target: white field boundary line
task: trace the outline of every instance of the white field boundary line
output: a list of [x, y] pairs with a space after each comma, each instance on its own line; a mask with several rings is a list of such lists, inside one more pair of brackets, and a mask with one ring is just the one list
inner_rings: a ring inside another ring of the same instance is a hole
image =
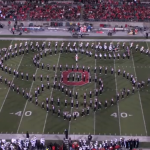
[[[96, 124], [96, 115], [94, 111], [94, 134], [95, 136]], [[97, 66], [96, 59], [95, 60], [95, 68]], [[96, 93], [96, 81], [95, 84], [95, 90], [94, 90]], [[96, 77], [96, 72], [95, 75]], [[95, 94], [95, 93], [94, 92], [94, 94]], [[96, 99], [96, 96], [95, 97]]]
[[[9, 93], [10, 89], [10, 86], [9, 88], [3, 102], [1, 108], [0, 109], [0, 113], [2, 110], [4, 105]], [[18, 70], [23, 59], [24, 55], [22, 55], [21, 59], [18, 66], [16, 71], [18, 71]], [[11, 82], [13, 83], [15, 78], [15, 76], [14, 76]]]
[[[92, 42], [97, 41], [115, 41], [113, 42], [117, 41], [115, 42], [121, 41], [119, 42], [123, 41], [122, 42], [128, 41], [127, 42], [133, 41], [134, 42], [146, 42], [146, 41], [150, 42], [150, 39], [91, 39], [93, 38], [89, 39], [81, 39], [83, 40], [79, 39], [75, 39], [69, 38], [71, 39], [67, 38], [66, 39], [64, 38], [42, 38], [42, 40], [47, 41], [94, 41]], [[26, 41], [24, 40], [30, 41], [28, 40], [37, 41], [41, 41], [41, 39], [39, 38], [13, 38], [14, 42], [15, 40], [19, 41], [17, 40], [22, 41]], [[0, 40], [12, 40], [12, 38], [0, 38]]]
[[[70, 120], [68, 128], [68, 134], [70, 134], [71, 122]], [[72, 100], [74, 99], [74, 92], [75, 86], [73, 87]], [[71, 116], [72, 114], [72, 110], [73, 108], [71, 106]], [[76, 78], [76, 72], [75, 74], [75, 80]], [[76, 65], [77, 67], [77, 62]], [[73, 101], [73, 103], [74, 103], [74, 102]]]
[[[94, 111], [94, 134], [95, 136], [96, 124], [96, 115]], [[95, 51], [94, 49], [95, 53], [97, 53], [97, 50], [95, 49], [97, 42], [96, 44], [96, 40], [94, 43], [94, 47]], [[95, 68], [97, 65], [96, 59], [95, 58]], [[95, 83], [95, 88], [94, 92], [97, 92], [96, 91], [96, 81]], [[96, 77], [96, 72], [95, 75]], [[94, 55], [94, 57], [95, 57], [95, 56]], [[95, 94], [96, 93], [94, 93], [94, 94]], [[96, 99], [96, 96], [95, 97]]]
[[[59, 52], [59, 54], [56, 67], [54, 78], [54, 80], [57, 73], [59, 63], [60, 59], [61, 52], [60, 54]], [[43, 128], [43, 135], [45, 130], [48, 114], [49, 113], [46, 113], [46, 115]], [[51, 89], [50, 98], [52, 97], [53, 89], [54, 88]]]
[[149, 50], [149, 46], [146, 40], [147, 47]]
[[[68, 134], [70, 134], [71, 122], [70, 120], [68, 130]], [[73, 98], [74, 96], [74, 92], [75, 86], [73, 87], [72, 100], [75, 99]], [[71, 116], [72, 114], [72, 110], [73, 108], [71, 106]]]
[[[22, 122], [25, 111], [28, 103], [28, 101], [27, 99], [22, 113], [22, 115], [18, 126], [17, 133], [18, 133]], [[33, 86], [34, 82], [33, 80], [30, 88], [29, 94], [30, 96]], [[35, 77], [36, 75], [39, 68], [37, 68], [35, 72]], [[39, 63], [41, 60], [40, 58]]]
[[[141, 100], [141, 98], [139, 90], [138, 89], [138, 93], [140, 105], [142, 114], [143, 121], [146, 135], [147, 137], [147, 129], [144, 115], [143, 108]], [[133, 57], [132, 50], [130, 50], [131, 52], [131, 56], [133, 64], [134, 72], [136, 78], [137, 80], [137, 76], [135, 68], [134, 59]]]
[[[118, 115], [119, 127], [119, 132], [121, 136], [121, 126], [120, 119], [120, 115], [119, 102], [117, 102]], [[115, 58], [114, 61], [114, 72], [115, 78], [116, 90], [116, 94], [117, 96], [118, 91], [118, 89], [117, 86], [118, 88], [117, 84], [116, 73], [117, 69], [116, 71]], [[115, 96], [115, 97], [116, 97], [116, 96]]]
[[[92, 141], [105, 141], [107, 138], [107, 141], [109, 141], [117, 139], [119, 142], [120, 138], [124, 138], [125, 140], [134, 139], [139, 139], [140, 142], [150, 142], [150, 136], [126, 136], [128, 135], [124, 136], [110, 135], [92, 135]], [[36, 139], [39, 140], [42, 138], [44, 138], [46, 140], [63, 140], [64, 138], [64, 134], [30, 134], [30, 139], [35, 136], [36, 136]], [[9, 140], [13, 139], [17, 139], [21, 138], [22, 140], [25, 139], [26, 139], [26, 134], [0, 134], [1, 139], [5, 139]], [[68, 136], [71, 137], [72, 140], [77, 140], [81, 139], [83, 140], [87, 139], [88, 135], [84, 134], [85, 135], [76, 134], [72, 134]]]
[[[1, 108], [0, 107], [0, 112], [1, 112], [5, 102], [9, 93], [10, 89], [10, 87], [9, 87], [3, 102]], [[12, 45], [13, 41], [14, 40], [12, 40], [9, 45], [9, 46]], [[15, 77], [15, 75], [12, 79], [12, 83], [14, 81]], [[8, 46], [6, 53], [7, 53], [9, 48]], [[17, 72], [18, 70], [18, 69], [20, 66], [18, 64]]]

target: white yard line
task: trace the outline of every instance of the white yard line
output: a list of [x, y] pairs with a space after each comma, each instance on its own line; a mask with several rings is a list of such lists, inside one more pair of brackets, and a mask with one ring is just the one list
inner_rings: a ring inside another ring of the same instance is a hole
[[[1, 107], [0, 110], [1, 113], [2, 109], [7, 97], [10, 90], [10, 87], [9, 87], [5, 97]], [[12, 45], [13, 41], [14, 40], [12, 40], [9, 45], [9, 46]], [[14, 81], [15, 77], [13, 77], [12, 82]], [[8, 46], [6, 53], [7, 53], [7, 52], [9, 48]], [[18, 68], [19, 68], [19, 67], [18, 66]], [[17, 70], [18, 70], [18, 69], [17, 68]]]
[[[138, 89], [138, 93], [140, 105], [142, 114], [143, 121], [146, 135], [147, 135], [147, 129], [144, 115], [143, 110], [142, 101], [141, 103], [141, 98], [139, 90]], [[134, 60], [132, 52], [132, 49], [131, 52], [131, 56], [133, 64], [134, 72], [136, 78], [137, 80], [137, 76], [135, 68]]]
[[[58, 67], [60, 59], [61, 52], [60, 54], [59, 52], [58, 61], [57, 59], [57, 64], [55, 72], [54, 78], [55, 80], [55, 76], [57, 73]], [[44, 133], [46, 125], [48, 114], [47, 112], [46, 115], [43, 128], [43, 133]], [[53, 89], [54, 88], [51, 89], [50, 98], [52, 97]]]
[[[95, 136], [96, 124], [96, 115], [94, 111], [94, 134]], [[95, 68], [97, 66], [96, 62], [96, 58], [95, 61]], [[96, 91], [96, 81], [95, 84], [95, 90], [93, 91]], [[96, 73], [95, 74], [96, 76]], [[95, 94], [95, 93], [94, 92], [94, 94]]]
[[[119, 127], [119, 132], [121, 136], [121, 127], [120, 118], [120, 114], [119, 103], [117, 102], [118, 115]], [[116, 91], [116, 95], [117, 95], [118, 91], [118, 87], [117, 89], [118, 86], [117, 85], [116, 73], [117, 69], [116, 71], [115, 58], [114, 61], [114, 71], [115, 77]], [[116, 96], [115, 96], [115, 97], [116, 97]]]
[[[28, 103], [28, 101], [27, 99], [22, 113], [22, 114], [19, 124], [17, 131], [17, 133], [18, 133], [22, 122], [25, 111]], [[30, 88], [29, 94], [30, 96], [33, 86], [34, 82], [33, 80]], [[39, 68], [37, 68], [35, 72], [35, 77], [36, 75]], [[39, 63], [41, 60], [40, 58]]]
[[[70, 134], [71, 122], [70, 120], [68, 130], [68, 134]], [[73, 100], [75, 86], [73, 88], [72, 98]], [[73, 108], [71, 106], [71, 116], [72, 114], [72, 110]]]
[[147, 47], [149, 50], [149, 46], [146, 40]]
[[[10, 87], [9, 87], [6, 95], [2, 104], [1, 108], [0, 109], [0, 113], [2, 110], [4, 105], [9, 93], [10, 89]], [[23, 54], [22, 57], [19, 63], [16, 71], [18, 71], [19, 68], [21, 63], [24, 56]], [[15, 76], [14, 76], [11, 82], [13, 83], [15, 78]]]
[[[31, 138], [36, 136], [36, 139], [39, 140], [42, 138], [44, 138], [46, 140], [63, 140], [64, 138], [64, 134], [30, 134], [30, 140]], [[105, 141], [107, 138], [107, 141], [111, 141], [113, 139], [117, 139], [119, 141], [122, 136], [110, 135], [92, 135], [92, 141]], [[17, 139], [21, 138], [22, 140], [26, 139], [26, 134], [0, 134], [1, 139], [5, 139], [9, 140], [13, 139]], [[139, 139], [140, 142], [150, 142], [150, 136], [143, 136], [137, 135], [139, 136], [124, 136], [122, 137], [126, 140], [133, 139]], [[82, 135], [72, 134], [68, 136], [73, 140], [73, 141], [81, 139], [83, 140], [87, 139], [88, 135], [86, 134]]]
[[[69, 122], [68, 133], [69, 134], [70, 134], [71, 122]], [[75, 86], [73, 88], [72, 99], [74, 99], [73, 96], [74, 96], [74, 92]], [[72, 114], [72, 110], [73, 108], [71, 106], [71, 116]], [[76, 78], [76, 72], [75, 74], [75, 80]], [[77, 62], [76, 65], [77, 67]]]

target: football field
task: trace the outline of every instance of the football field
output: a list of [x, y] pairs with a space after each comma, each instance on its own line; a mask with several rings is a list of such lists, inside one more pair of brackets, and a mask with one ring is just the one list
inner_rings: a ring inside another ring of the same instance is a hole
[[[51, 43], [52, 55], [49, 54], [48, 41], [40, 40], [38, 42], [40, 46], [44, 41], [45, 43], [46, 57], [44, 51], [39, 61], [40, 67], [35, 66], [33, 62], [33, 57], [37, 54], [42, 52], [37, 52], [35, 47], [36, 41], [28, 40], [29, 53], [22, 54], [6, 60], [3, 63], [8, 69], [11, 68], [11, 74], [5, 72], [5, 70], [0, 69], [0, 75], [3, 81], [0, 85], [0, 118], [1, 122], [0, 127], [0, 133], [26, 133], [26, 131], [35, 134], [64, 134], [64, 129], [68, 129], [70, 134], [82, 134], [107, 135], [150, 136], [150, 121], [149, 117], [150, 111], [149, 107], [150, 105], [150, 85], [147, 87], [147, 81], [150, 76], [150, 57], [144, 53], [136, 52], [135, 49], [136, 44], [139, 44], [139, 50], [143, 45], [146, 50], [150, 47], [150, 42], [134, 42], [132, 51], [130, 51], [130, 59], [126, 58], [125, 59], [121, 58], [124, 51], [122, 47], [123, 42], [120, 42], [120, 51], [115, 53], [121, 55], [120, 59], [108, 59], [108, 52], [106, 52], [107, 56], [106, 61], [102, 56], [102, 59], [94, 59], [95, 51], [96, 50], [91, 48], [92, 40], [83, 41], [83, 49], [85, 50], [86, 43], [89, 42], [88, 51], [92, 51], [92, 57], [87, 56], [85, 53], [78, 52], [78, 62], [75, 61], [75, 52], [64, 52], [69, 42], [72, 48], [74, 41], [64, 41], [64, 49], [62, 53], [60, 53], [60, 47], [63, 41], [58, 41], [57, 54], [54, 53], [55, 47], [55, 41], [50, 41]], [[71, 71], [69, 75], [70, 80], [72, 80], [72, 75], [75, 74], [75, 82], [78, 82], [76, 77], [81, 75], [80, 80], [82, 80], [83, 73], [72, 71], [72, 65], [75, 69], [78, 64], [80, 71], [85, 65], [85, 72], [89, 66], [90, 70], [88, 76], [91, 76], [91, 81], [83, 85], [70, 86], [61, 83], [61, 76], [64, 71], [66, 71], [66, 63]], [[0, 49], [7, 48], [12, 45], [13, 49], [16, 43], [18, 46], [18, 51], [20, 43], [24, 45], [26, 41], [0, 40]], [[144, 87], [139, 89], [135, 88], [135, 93], [132, 95], [132, 84], [130, 80], [130, 75], [133, 75], [138, 82], [144, 81], [145, 83]], [[99, 82], [93, 81], [96, 75], [98, 80], [100, 77], [104, 86], [103, 92], [97, 96], [95, 96], [95, 90], [100, 88]], [[4, 82], [5, 78], [7, 79], [7, 83], [10, 81], [15, 84], [15, 87], [19, 87], [20, 92], [19, 94], [10, 87]], [[81, 116], [82, 109], [86, 111], [92, 99], [92, 107], [90, 107], [89, 115]], [[95, 98], [101, 103], [101, 110], [96, 108], [96, 112], [93, 111], [95, 102]], [[22, 90], [23, 89], [32, 96], [32, 101], [23, 97]], [[48, 103], [50, 111], [48, 112], [44, 109], [41, 108], [43, 102], [46, 109], [46, 98], [50, 98]], [[128, 97], [125, 91], [124, 99], [121, 98], [121, 93], [124, 88], [131, 90]], [[38, 94], [38, 106], [36, 103], [34, 94], [38, 87], [40, 88], [40, 94]], [[71, 121], [65, 120], [63, 116], [65, 112], [72, 115]], [[52, 96], [54, 101], [55, 112], [53, 115], [51, 101]], [[130, 74], [128, 79], [122, 75], [124, 70]], [[13, 71], [14, 69], [19, 72], [19, 77], [13, 76]], [[71, 97], [65, 93], [66, 88], [72, 93]], [[31, 41], [36, 51], [32, 52], [30, 47]], [[64, 86], [64, 92], [60, 89], [58, 87], [59, 83]], [[56, 74], [57, 76], [56, 89], [53, 85]], [[116, 101], [116, 93], [120, 94], [119, 102]], [[86, 107], [84, 107], [84, 93], [86, 93]], [[79, 45], [82, 41], [76, 41], [76, 46], [79, 50]], [[73, 115], [76, 111], [77, 115], [77, 119], [73, 120]], [[124, 41], [127, 46], [133, 41]], [[22, 80], [20, 73], [24, 72], [24, 79]], [[104, 107], [106, 99], [108, 103], [108, 108]], [[50, 88], [47, 90], [47, 82], [50, 82]], [[60, 107], [57, 106], [58, 97], [60, 100]], [[112, 107], [110, 102], [113, 97], [114, 104]], [[28, 82], [25, 77], [27, 72], [29, 76]], [[76, 107], [76, 101], [80, 102], [79, 103], [78, 110]], [[99, 66], [102, 66], [102, 73], [99, 72]], [[41, 91], [41, 85], [44, 84], [44, 91]], [[71, 99], [74, 103], [74, 108], [71, 107]], [[5, 52], [1, 51], [1, 57], [5, 55]], [[76, 91], [78, 94], [78, 98], [76, 100], [75, 95]], [[101, 53], [104, 54], [104, 51], [98, 51], [97, 54]], [[48, 64], [50, 65], [50, 70], [46, 69]], [[122, 70], [119, 76], [118, 74], [118, 69]], [[88, 95], [92, 90], [92, 98]], [[58, 116], [58, 109], [61, 113], [59, 118]], [[33, 81], [33, 74], [35, 74], [35, 81]], [[67, 107], [65, 107], [65, 100], [67, 100]], [[105, 69], [107, 66], [107, 74], [105, 74]], [[109, 46], [111, 41], [106, 41]], [[114, 73], [110, 74], [113, 67]], [[99, 44], [95, 40], [94, 45]], [[40, 76], [44, 76], [42, 82]], [[102, 46], [105, 43], [100, 41]], [[117, 42], [113, 42], [114, 45], [117, 45]], [[44, 64], [44, 68], [41, 67], [42, 63]], [[56, 69], [52, 70], [55, 64]], [[62, 70], [60, 70], [60, 65], [62, 65]], [[47, 76], [49, 76], [49, 81], [47, 81]], [[98, 69], [94, 72], [95, 67]]]

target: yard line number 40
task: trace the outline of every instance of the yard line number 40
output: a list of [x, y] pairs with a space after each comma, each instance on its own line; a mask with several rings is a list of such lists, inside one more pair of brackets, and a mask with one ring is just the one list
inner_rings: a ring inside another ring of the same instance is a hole
[[[23, 114], [26, 116], [31, 116], [32, 115], [32, 111], [27, 111]], [[22, 111], [17, 111], [19, 112], [14, 113], [15, 115], [20, 116], [22, 115]]]
[[[128, 114], [124, 112], [123, 112], [121, 113], [120, 114], [121, 118], [127, 118], [129, 116], [133, 116], [130, 114]], [[117, 116], [119, 115], [115, 112], [116, 113], [111, 113], [113, 114], [109, 115], [115, 118], [119, 117]]]

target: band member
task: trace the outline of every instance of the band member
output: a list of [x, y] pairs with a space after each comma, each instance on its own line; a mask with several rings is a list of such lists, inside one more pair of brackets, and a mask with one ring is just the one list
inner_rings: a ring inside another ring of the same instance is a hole
[[121, 94], [121, 98], [124, 99], [124, 91], [122, 91]]
[[123, 73], [123, 77], [125, 77], [126, 71], [124, 69]]
[[107, 105], [107, 101], [106, 99], [104, 106], [105, 106], [105, 110], [106, 109], [108, 104]]
[[65, 107], [67, 107], [67, 100], [65, 98]]
[[71, 114], [69, 114], [68, 117], [69, 123], [71, 120]]
[[102, 67], [100, 65], [99, 70], [100, 75], [102, 72]]
[[118, 71], [118, 75], [120, 75], [121, 70], [119, 68]]
[[53, 115], [55, 112], [55, 108], [56, 107], [52, 106], [52, 111]]
[[76, 103], [76, 109], [78, 109], [79, 104], [77, 100]]
[[107, 75], [107, 66], [105, 69], [105, 75]]
[[44, 109], [44, 102], [42, 102], [42, 106], [41, 104], [42, 109]]
[[87, 103], [85, 98], [83, 105], [84, 105], [84, 108], [86, 108]]
[[90, 91], [89, 96], [91, 99], [92, 97], [92, 91]]
[[58, 108], [60, 105], [60, 99], [58, 97], [57, 104]]
[[35, 103], [37, 107], [38, 105], [38, 99], [36, 97]]
[[135, 49], [136, 51], [137, 52], [139, 48], [139, 45], [137, 44]]
[[58, 110], [58, 117], [60, 117], [60, 110]]
[[135, 87], [133, 85], [132, 90], [132, 94], [136, 93], [135, 92]]
[[124, 52], [123, 54], [123, 59], [127, 58], [126, 57], [126, 54]]
[[96, 107], [98, 106], [94, 105], [94, 112], [96, 112]]
[[92, 107], [92, 103], [93, 103], [91, 98], [90, 101], [90, 107]]
[[101, 103], [99, 100], [98, 105], [98, 110], [102, 108]]
[[120, 96], [118, 92], [117, 97], [117, 101], [119, 101]]
[[50, 89], [50, 83], [48, 81], [47, 85], [47, 89]]
[[119, 52], [117, 55], [118, 61], [120, 57], [120, 56]]
[[76, 64], [78, 61], [78, 53], [77, 55], [76, 53], [75, 58]]
[[130, 90], [128, 88], [127, 92], [127, 96], [129, 96]]
[[46, 108], [47, 112], [49, 112], [49, 105], [47, 103]]
[[87, 112], [86, 110], [88, 116], [89, 114], [89, 107], [87, 107]]
[[111, 74], [115, 73], [114, 72], [114, 68], [111, 69]]
[[67, 113], [65, 111], [64, 115], [64, 119], [65, 121], [67, 117]]
[[91, 75], [89, 78], [89, 82], [91, 83]]
[[86, 97], [86, 93], [84, 93], [84, 97], [83, 97], [85, 101]]
[[113, 58], [116, 59], [116, 56], [114, 52]]
[[75, 107], [74, 106], [74, 102], [72, 98], [71, 103], [71, 108]]
[[72, 115], [74, 115], [74, 119], [75, 121], [77, 117], [77, 113], [76, 112]]
[[78, 99], [78, 92], [76, 92], [75, 95], [75, 99]]
[[111, 106], [115, 105], [114, 104], [113, 97], [111, 100]]
[[53, 96], [51, 99], [51, 105], [55, 104], [54, 103]]
[[84, 108], [81, 113], [82, 118], [85, 114]]

